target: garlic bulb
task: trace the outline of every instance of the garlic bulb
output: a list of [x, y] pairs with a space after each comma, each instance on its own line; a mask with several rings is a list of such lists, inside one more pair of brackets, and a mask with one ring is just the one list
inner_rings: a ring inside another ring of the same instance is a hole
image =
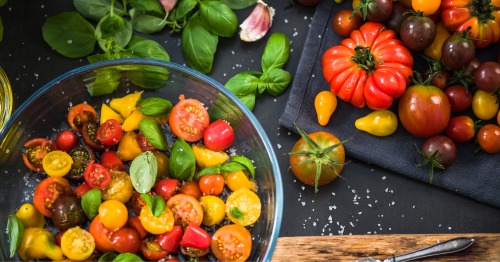
[[269, 6], [261, 0], [258, 0], [257, 4], [252, 12], [245, 20], [240, 26], [241, 29], [240, 34], [240, 39], [247, 42], [252, 42], [256, 41], [260, 39], [265, 35], [272, 24], [272, 20], [275, 13], [275, 9]]

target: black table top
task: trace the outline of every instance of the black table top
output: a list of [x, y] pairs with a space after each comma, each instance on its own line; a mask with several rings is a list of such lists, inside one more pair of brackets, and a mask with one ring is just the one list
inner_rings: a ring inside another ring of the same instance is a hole
[[[483, 204], [464, 196], [379, 168], [376, 163], [368, 164], [350, 158], [342, 173], [343, 179], [339, 179], [321, 188], [315, 195], [314, 188], [307, 186], [296, 180], [289, 169], [288, 153], [299, 136], [278, 124], [278, 120], [283, 112], [289, 93], [289, 89], [278, 97], [263, 95], [258, 97], [253, 112], [264, 127], [277, 155], [282, 175], [285, 200], [281, 232], [281, 236], [368, 234], [441, 233], [500, 233], [500, 209]], [[30, 1], [10, 0], [7, 4], [0, 8], [0, 13], [5, 29], [4, 38], [0, 45], [0, 63], [9, 77], [13, 89], [15, 110], [36, 90], [52, 79], [69, 70], [88, 63], [86, 59], [71, 59], [63, 57], [50, 49], [42, 37], [42, 25], [47, 18], [64, 11], [74, 11], [71, 1], [50, 1], [44, 0]], [[290, 38], [292, 51], [289, 60], [284, 69], [295, 74], [314, 11], [314, 7], [307, 7], [290, 4], [289, 0], [267, 1], [277, 10], [270, 32], [282, 32]], [[220, 38], [211, 77], [223, 83], [237, 73], [248, 69], [259, 70], [261, 55], [267, 39], [252, 43], [244, 43], [236, 36], [232, 38]], [[173, 62], [185, 64], [180, 45], [180, 34], [170, 34], [166, 28], [163, 32], [148, 36], [158, 41], [165, 47]], [[236, 11], [240, 24], [253, 8]]]

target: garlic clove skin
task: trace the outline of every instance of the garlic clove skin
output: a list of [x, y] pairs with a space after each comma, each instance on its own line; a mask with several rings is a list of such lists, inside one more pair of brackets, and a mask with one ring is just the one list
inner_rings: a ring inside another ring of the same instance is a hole
[[252, 42], [256, 41], [260, 39], [265, 35], [272, 24], [272, 20], [275, 13], [275, 9], [269, 6], [261, 0], [258, 0], [257, 4], [252, 12], [244, 21], [240, 26], [241, 29], [240, 34], [240, 39], [246, 42]]

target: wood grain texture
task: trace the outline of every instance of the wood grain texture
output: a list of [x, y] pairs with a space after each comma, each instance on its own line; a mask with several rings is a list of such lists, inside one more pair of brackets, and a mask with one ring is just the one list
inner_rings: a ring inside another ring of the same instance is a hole
[[385, 235], [381, 234], [373, 235], [317, 236], [291, 237], [282, 237], [278, 238], [277, 244], [271, 261], [351, 261], [367, 257], [382, 260], [389, 257], [409, 252], [439, 243], [455, 237], [469, 237], [474, 239], [474, 243], [467, 249], [458, 253], [433, 257], [428, 259], [434, 261], [500, 261], [500, 234], [476, 234], [473, 233], [469, 234], [397, 234]]

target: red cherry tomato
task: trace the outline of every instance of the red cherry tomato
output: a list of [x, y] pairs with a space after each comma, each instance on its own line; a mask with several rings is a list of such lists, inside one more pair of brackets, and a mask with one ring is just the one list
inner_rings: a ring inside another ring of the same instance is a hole
[[112, 231], [104, 227], [102, 223], [99, 215], [97, 215], [92, 221], [90, 224], [89, 229], [89, 233], [94, 237], [96, 246], [96, 249], [104, 253], [112, 251], [114, 251], [114, 249], [111, 243], [110, 236], [112, 232]]
[[116, 152], [117, 151], [109, 150], [105, 150], [101, 155], [100, 160], [100, 164], [109, 170], [122, 171], [124, 170], [124, 164], [122, 160], [121, 160]]
[[196, 257], [201, 256], [209, 252], [211, 238], [209, 234], [202, 228], [196, 224], [190, 223], [187, 227], [183, 235], [182, 239], [180, 243], [182, 252], [192, 257]]
[[161, 180], [159, 180], [155, 185], [155, 189], [154, 187], [155, 194], [160, 196], [164, 198], [165, 201], [169, 201], [167, 200], [172, 196], [176, 194], [180, 187], [180, 183], [179, 180], [171, 178], [166, 178]]
[[142, 241], [140, 249], [144, 257], [149, 261], [157, 261], [165, 257], [170, 253], [166, 250], [161, 247], [161, 246], [158, 242], [151, 238], [149, 238]]
[[192, 196], [196, 199], [199, 199], [203, 194], [203, 192], [201, 190], [198, 182], [193, 180], [194, 181], [188, 181], [183, 183], [180, 189], [179, 193], [186, 194]]
[[24, 147], [28, 147], [26, 151], [23, 155], [23, 160], [26, 166], [31, 170], [37, 172], [44, 172], [42, 162], [43, 157], [48, 153], [52, 151], [57, 149], [56, 144], [51, 140], [43, 138], [35, 138], [28, 141], [24, 144]]
[[204, 133], [204, 143], [206, 147], [214, 151], [221, 151], [227, 149], [234, 141], [234, 131], [227, 121], [219, 119], [210, 124], [206, 129]]
[[69, 130], [64, 130], [58, 134], [55, 140], [58, 149], [64, 151], [68, 153], [75, 147], [78, 142], [78, 141], [77, 137], [75, 133]]
[[87, 183], [83, 182], [83, 183], [77, 186], [73, 191], [77, 197], [81, 199], [86, 193], [92, 189]]
[[471, 140], [475, 137], [476, 128], [475, 124], [472, 118], [466, 115], [462, 115], [460, 116], [452, 117], [449, 122], [445, 130], [446, 135], [455, 142], [466, 142]]
[[84, 173], [84, 177], [87, 184], [92, 188], [104, 189], [111, 181], [111, 175], [109, 171], [103, 166], [94, 162], [95, 161], [91, 161], [86, 168]]
[[139, 233], [133, 228], [123, 227], [112, 233], [110, 240], [114, 250], [119, 253], [136, 253], [140, 250], [141, 244], [141, 239]]
[[353, 10], [349, 10], [345, 9], [344, 10], [340, 10], [336, 12], [332, 20], [332, 25], [335, 32], [340, 36], [345, 38], [350, 36], [351, 32], [355, 30], [359, 29], [362, 23], [361, 17], [356, 15], [351, 17], [352, 11]]
[[141, 239], [145, 239], [148, 233], [142, 225], [140, 221], [139, 216], [136, 215], [136, 216], [129, 217], [127, 221], [127, 227], [135, 229], [138, 232]]
[[159, 243], [161, 247], [171, 253], [177, 252], [179, 250], [179, 246], [183, 235], [183, 231], [181, 227], [177, 225], [173, 225], [175, 226], [169, 231], [164, 233], [157, 236], [155, 240]]
[[70, 108], [70, 109], [67, 116], [67, 120], [70, 125], [73, 129], [79, 133], [81, 133], [84, 123], [89, 122], [93, 122], [97, 120], [97, 113], [96, 111], [91, 105], [82, 103], [74, 106]]
[[153, 151], [157, 150], [147, 139], [142, 132], [139, 132], [136, 137], [137, 142], [139, 146], [143, 152], [148, 151]]
[[167, 201], [166, 206], [173, 212], [175, 221], [175, 225], [179, 225], [183, 228], [187, 227], [189, 224], [193, 223], [197, 225], [201, 225], [203, 218], [203, 209], [201, 205], [198, 200], [191, 196], [186, 194], [178, 194], [173, 196]]
[[495, 154], [500, 152], [500, 126], [493, 124], [487, 124], [478, 129], [476, 137], [477, 141], [480, 146], [482, 150], [490, 154]]
[[447, 96], [450, 103], [452, 113], [453, 112], [462, 112], [469, 108], [471, 106], [473, 98], [472, 93], [467, 90], [464, 86], [460, 85], [453, 85], [448, 87], [447, 87], [444, 91]]
[[221, 194], [224, 188], [225, 181], [223, 176], [220, 174], [215, 174], [211, 175], [207, 175], [203, 176], [199, 179], [199, 184], [200, 188], [204, 195], [214, 195], [216, 196]]
[[52, 217], [52, 205], [56, 199], [60, 196], [65, 195], [69, 195], [73, 192], [68, 180], [62, 177], [49, 177], [42, 180], [36, 187], [34, 191], [33, 202], [36, 209], [46, 217]]
[[123, 136], [123, 130], [121, 126], [117, 120], [113, 119], [109, 119], [97, 128], [97, 139], [103, 144], [107, 146], [113, 146], [119, 143], [119, 142]]
[[169, 118], [169, 125], [172, 131], [176, 136], [181, 137], [188, 142], [194, 142], [200, 140], [203, 136], [205, 130], [210, 123], [208, 112], [202, 103], [196, 99], [184, 99], [184, 95], [180, 95], [180, 100], [172, 109]]

